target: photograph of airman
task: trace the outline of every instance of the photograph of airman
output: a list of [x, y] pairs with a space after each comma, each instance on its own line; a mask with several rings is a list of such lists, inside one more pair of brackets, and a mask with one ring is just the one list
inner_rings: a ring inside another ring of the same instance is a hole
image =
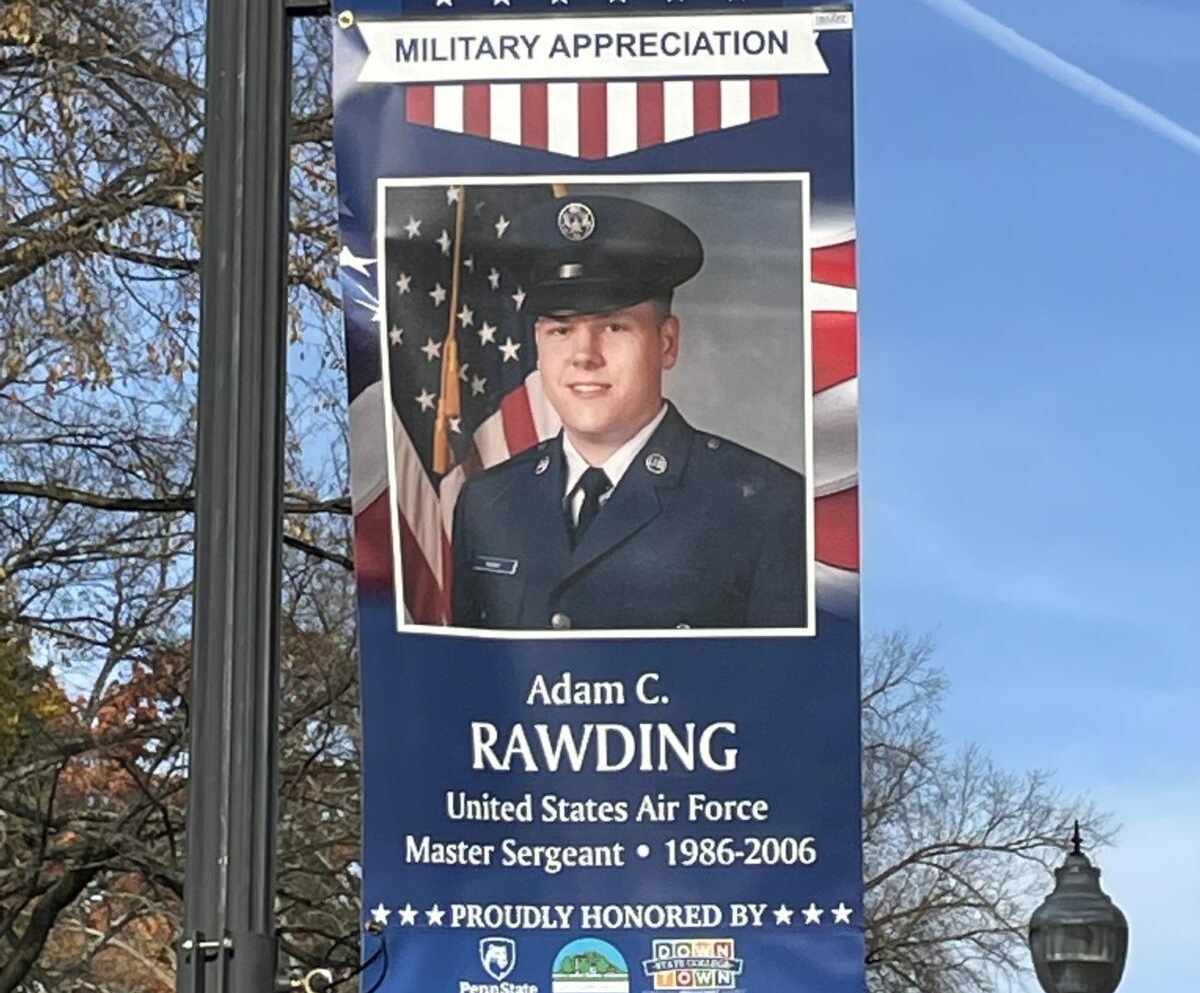
[[[802, 299], [800, 183], [742, 183], [685, 183], [631, 186], [578, 184], [523, 211], [512, 223], [507, 249], [522, 279], [524, 312], [531, 318], [541, 392], [561, 423], [560, 432], [497, 465], [469, 476], [458, 495], [453, 518], [452, 626], [514, 630], [687, 629], [804, 628], [810, 624], [809, 495], [803, 469], [808, 440], [801, 396], [807, 388]], [[725, 436], [745, 431], [776, 445], [782, 457], [771, 457]], [[691, 374], [671, 379], [690, 346], [696, 350]], [[708, 281], [686, 313], [682, 297]], [[787, 204], [794, 222], [780, 223], [778, 204]], [[687, 329], [692, 325], [705, 330], [693, 342]], [[651, 198], [672, 205], [674, 212], [650, 204]], [[690, 410], [700, 410], [704, 421], [690, 422]], [[749, 295], [739, 303], [731, 294], [744, 288]]]

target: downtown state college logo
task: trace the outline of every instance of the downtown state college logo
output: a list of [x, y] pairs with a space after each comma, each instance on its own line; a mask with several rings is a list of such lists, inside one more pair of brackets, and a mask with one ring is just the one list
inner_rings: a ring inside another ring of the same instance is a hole
[[735, 956], [735, 941], [731, 938], [695, 938], [691, 939], [655, 939], [652, 943], [652, 957], [642, 963], [645, 976], [651, 979], [654, 991], [688, 991], [692, 993], [712, 993], [737, 989], [744, 962]]

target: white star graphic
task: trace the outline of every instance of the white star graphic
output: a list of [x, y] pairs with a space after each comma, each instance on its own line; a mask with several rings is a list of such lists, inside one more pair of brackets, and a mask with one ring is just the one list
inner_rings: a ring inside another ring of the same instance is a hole
[[465, 269], [473, 274], [474, 266], [474, 261], [473, 256], [463, 260], [462, 264]]
[[447, 188], [446, 194], [447, 204], [458, 203], [462, 187], [456, 186], [451, 186]]
[[404, 225], [404, 229], [407, 233], [410, 240], [418, 236], [420, 232], [421, 221], [416, 219], [411, 214], [408, 222]]
[[501, 214], [498, 220], [494, 226], [497, 233], [498, 239], [502, 237], [509, 226], [512, 223]]
[[834, 919], [834, 923], [849, 924], [851, 915], [853, 910], [845, 906], [844, 902], [839, 902], [838, 906], [832, 909]]
[[500, 274], [498, 270], [493, 267], [490, 271], [487, 278], [492, 290], [499, 290]]
[[348, 246], [343, 246], [339, 254], [338, 260], [340, 266], [354, 270], [364, 275], [368, 275], [367, 266], [375, 264], [375, 260], [370, 258], [355, 256]]
[[506, 362], [510, 360], [517, 360], [518, 354], [521, 344], [512, 342], [511, 337], [507, 337], [505, 343], [501, 344], [499, 347], [503, 355], [503, 361]]
[[370, 911], [372, 922], [380, 925], [387, 926], [390, 911], [382, 902]]
[[414, 398], [420, 405], [423, 411], [431, 410], [435, 407], [436, 394], [429, 393], [426, 389], [423, 389], [420, 395]]
[[485, 392], [486, 382], [486, 377], [472, 376], [471, 385], [472, 396], [480, 395]]
[[448, 256], [452, 245], [452, 240], [447, 231], [444, 228], [440, 236], [436, 241], [441, 246], [442, 254]]
[[485, 321], [478, 332], [481, 346], [490, 343], [495, 343], [495, 334], [498, 328]]
[[551, 0], [551, 4], [552, 6], [557, 4], [568, 5], [568, 0]]
[[429, 337], [425, 346], [421, 347], [420, 351], [426, 355], [427, 361], [432, 361], [436, 358], [440, 358], [440, 350], [442, 346], [442, 342], [437, 342]]
[[442, 7], [440, 6], [453, 7], [453, 0], [435, 0], [435, 7]]
[[404, 329], [398, 326], [393, 326], [390, 331], [389, 338], [391, 344], [399, 346], [403, 344], [403, 339]]
[[818, 908], [813, 901], [810, 905], [802, 910], [805, 925], [816, 924], [821, 924], [821, 917], [824, 912], [823, 908]]
[[626, 0], [609, 0], [610, 4], [619, 2], [620, 3], [626, 3]]
[[418, 913], [417, 909], [412, 907], [411, 903], [406, 903], [405, 907], [397, 909], [398, 917], [398, 923], [402, 926], [411, 926], [416, 924]]
[[401, 272], [395, 284], [398, 290], [400, 295], [404, 295], [410, 292], [410, 287], [412, 276], [406, 273]]
[[515, 304], [517, 310], [521, 310], [526, 295], [521, 286], [518, 286], [517, 291], [511, 297]]
[[429, 926], [438, 926], [442, 925], [445, 911], [435, 904], [435, 905], [425, 912]]
[[464, 383], [468, 381], [468, 372], [470, 365], [469, 363], [464, 363], [460, 366], [459, 373], [459, 378]]
[[457, 316], [464, 327], [469, 327], [473, 326], [474, 320], [474, 313], [469, 307], [464, 304]]
[[358, 302], [372, 311], [371, 321], [382, 326], [385, 322], [385, 305], [384, 301], [376, 302], [360, 299], [356, 302]]
[[439, 282], [435, 284], [435, 288], [429, 292], [429, 294], [433, 300], [435, 305], [440, 305], [446, 300], [446, 291]]
[[781, 903], [780, 906], [772, 911], [775, 918], [775, 923], [777, 926], [784, 925], [790, 925], [795, 911]]
[[449, 419], [449, 425], [451, 432], [461, 434], [461, 416], [455, 416], [450, 418]]
[[511, 6], [510, 0], [493, 0], [493, 6], [500, 6], [502, 5], [507, 6]]

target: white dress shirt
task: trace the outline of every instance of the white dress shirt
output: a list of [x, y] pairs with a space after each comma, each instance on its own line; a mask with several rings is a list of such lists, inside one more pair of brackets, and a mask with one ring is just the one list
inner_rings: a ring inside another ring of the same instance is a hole
[[[661, 410], [646, 426], [611, 454], [605, 462], [597, 467], [604, 471], [611, 484], [611, 488], [600, 499], [601, 506], [608, 500], [638, 453], [645, 445], [666, 415], [668, 407], [665, 401]], [[563, 450], [566, 461], [566, 481], [564, 495], [564, 506], [569, 501], [572, 524], [577, 523], [584, 499], [583, 491], [577, 488], [579, 480], [590, 465], [577, 450], [564, 429], [563, 436]]]

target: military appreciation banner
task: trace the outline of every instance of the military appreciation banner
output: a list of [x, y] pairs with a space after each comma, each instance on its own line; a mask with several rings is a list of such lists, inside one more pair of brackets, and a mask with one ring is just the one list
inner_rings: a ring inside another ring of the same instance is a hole
[[744, 0], [373, 0], [337, 11], [334, 92], [362, 666], [364, 901], [388, 951], [364, 976], [386, 993], [605, 993], [705, 991], [860, 993], [864, 986], [860, 795], [857, 474], [857, 365], [850, 10]]

